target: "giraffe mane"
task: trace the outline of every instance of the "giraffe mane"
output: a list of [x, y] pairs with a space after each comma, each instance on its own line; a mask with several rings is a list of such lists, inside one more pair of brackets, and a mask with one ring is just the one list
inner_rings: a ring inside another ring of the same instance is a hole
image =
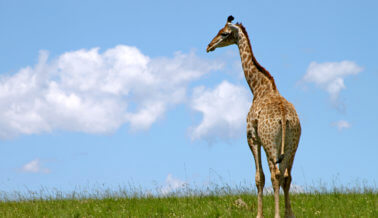
[[270, 73], [264, 67], [259, 64], [255, 57], [253, 53], [252, 48], [248, 34], [245, 28], [242, 24], [243, 23], [236, 23], [237, 26], [239, 26], [246, 37], [247, 39], [248, 45], [251, 51], [252, 56], [252, 60], [258, 70], [262, 72], [265, 76], [267, 76], [270, 81], [272, 82], [273, 88], [274, 89], [276, 89], [276, 85], [274, 79]]

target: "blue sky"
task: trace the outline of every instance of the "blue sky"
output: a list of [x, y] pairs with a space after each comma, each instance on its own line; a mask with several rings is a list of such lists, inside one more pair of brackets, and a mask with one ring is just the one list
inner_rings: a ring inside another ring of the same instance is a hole
[[[249, 1], [217, 2], [193, 1], [188, 2], [172, 1], [153, 2], [147, 1], [63, 1], [0, 1], [0, 167], [0, 190], [9, 192], [42, 187], [67, 191], [80, 187], [104, 186], [114, 187], [132, 184], [149, 190], [161, 185], [166, 192], [185, 183], [203, 186], [210, 183], [254, 184], [254, 168], [252, 155], [247, 145], [245, 131], [245, 119], [252, 97], [244, 78], [236, 45], [220, 49], [210, 54], [205, 53], [206, 46], [224, 24], [228, 15], [232, 14], [237, 22], [242, 22], [248, 31], [256, 58], [273, 76], [281, 94], [294, 104], [301, 119], [302, 135], [293, 168], [293, 183], [302, 186], [317, 184], [320, 180], [327, 183], [355, 184], [357, 180], [375, 184], [378, 177], [376, 163], [377, 145], [378, 67], [376, 58], [378, 31], [375, 27], [378, 19], [376, 2], [372, 1], [263, 1]], [[266, 178], [270, 175], [264, 158], [263, 162]]]

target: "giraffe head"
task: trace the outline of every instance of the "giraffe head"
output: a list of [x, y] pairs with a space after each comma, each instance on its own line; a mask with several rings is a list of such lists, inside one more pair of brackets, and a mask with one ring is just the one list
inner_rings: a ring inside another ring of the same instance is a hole
[[236, 44], [238, 39], [238, 33], [239, 29], [237, 25], [230, 23], [232, 22], [234, 18], [233, 16], [229, 16], [227, 20], [226, 25], [221, 29], [220, 29], [218, 33], [212, 40], [209, 44], [206, 51], [208, 52], [213, 51], [217, 48], [219, 47], [223, 47], [228, 46], [234, 44]]

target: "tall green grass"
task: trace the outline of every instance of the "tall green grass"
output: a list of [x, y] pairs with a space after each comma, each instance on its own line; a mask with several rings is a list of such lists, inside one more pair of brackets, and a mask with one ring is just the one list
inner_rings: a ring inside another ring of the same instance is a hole
[[[54, 190], [50, 191], [43, 189], [37, 192], [11, 193], [1, 193], [0, 217], [221, 217], [255, 217], [257, 210], [257, 197], [253, 187], [240, 187], [232, 188], [228, 186], [218, 186], [206, 189], [185, 187], [166, 195], [151, 192], [139, 191], [121, 188], [117, 189], [100, 190], [88, 192], [82, 190], [67, 194]], [[304, 193], [291, 193], [293, 211], [297, 217], [377, 217], [378, 199], [377, 189], [368, 187], [342, 188], [307, 188]], [[273, 195], [267, 194], [264, 198], [264, 217], [274, 217]], [[283, 199], [280, 204], [282, 217], [284, 210]], [[237, 202], [244, 201], [245, 205]]]

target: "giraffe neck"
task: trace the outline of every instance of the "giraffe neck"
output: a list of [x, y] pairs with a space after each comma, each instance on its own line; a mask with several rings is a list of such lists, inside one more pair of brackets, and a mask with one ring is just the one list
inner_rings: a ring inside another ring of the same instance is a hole
[[250, 42], [247, 33], [244, 28], [241, 24], [240, 27], [238, 37], [238, 44], [242, 65], [247, 82], [252, 92], [255, 100], [256, 99], [261, 97], [272, 91], [277, 91], [275, 83], [273, 78], [266, 69], [262, 67], [256, 60], [253, 54]]

